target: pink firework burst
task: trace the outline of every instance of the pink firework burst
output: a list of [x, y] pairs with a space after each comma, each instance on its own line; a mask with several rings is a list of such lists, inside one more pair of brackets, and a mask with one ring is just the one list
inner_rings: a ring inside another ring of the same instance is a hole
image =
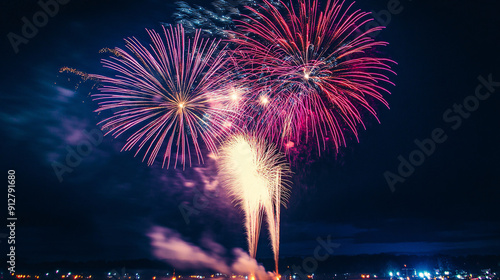
[[295, 141], [297, 145], [304, 136], [306, 142], [311, 135], [320, 147], [326, 148], [326, 138], [332, 138], [336, 149], [346, 143], [343, 133], [344, 128], [352, 131], [357, 139], [357, 125], [363, 125], [362, 110], [366, 110], [376, 117], [376, 113], [370, 102], [377, 100], [388, 106], [381, 93], [388, 92], [384, 87], [384, 83], [392, 84], [385, 74], [394, 73], [390, 68], [392, 60], [374, 56], [375, 48], [387, 45], [386, 42], [375, 41], [369, 34], [380, 30], [384, 27], [367, 28], [367, 23], [372, 20], [367, 12], [351, 11], [352, 4], [343, 9], [344, 2], [328, 0], [322, 8], [317, 0], [298, 0], [298, 4], [292, 0], [288, 5], [281, 1], [283, 8], [278, 9], [266, 0], [259, 10], [247, 7], [255, 15], [237, 23], [237, 30], [231, 40], [238, 45], [234, 53], [237, 58], [247, 85], [253, 96], [247, 104], [247, 113], [253, 116], [252, 124], [256, 130], [286, 147]]
[[163, 29], [164, 37], [152, 30], [147, 30], [152, 42], [148, 48], [134, 38], [126, 39], [126, 50], [117, 48], [112, 51], [115, 56], [103, 61], [103, 66], [116, 72], [113, 76], [91, 75], [100, 81], [99, 93], [92, 95], [99, 104], [97, 112], [112, 111], [113, 115], [100, 122], [104, 131], [117, 137], [127, 132], [128, 137], [123, 150], [130, 150], [137, 146], [136, 156], [143, 149], [144, 159], [148, 158], [148, 165], [152, 165], [159, 154], [163, 153], [163, 167], [166, 163], [169, 168], [171, 158], [175, 158], [175, 167], [179, 160], [184, 168], [187, 161], [191, 166], [191, 148], [193, 147], [199, 162], [203, 162], [201, 142], [212, 152], [216, 152], [218, 140], [228, 131], [237, 115], [224, 104], [231, 102], [230, 92], [231, 70], [227, 63], [227, 52], [224, 48], [219, 52], [219, 41], [200, 38], [200, 31], [196, 32], [193, 38], [186, 38], [182, 25]]

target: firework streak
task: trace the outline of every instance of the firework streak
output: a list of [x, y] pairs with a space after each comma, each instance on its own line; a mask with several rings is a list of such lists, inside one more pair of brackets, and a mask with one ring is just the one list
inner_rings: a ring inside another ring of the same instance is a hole
[[246, 20], [238, 22], [232, 41], [237, 46], [234, 55], [237, 59], [248, 90], [252, 94], [252, 98], [247, 99], [247, 114], [252, 116], [253, 129], [282, 145], [294, 140], [297, 144], [303, 139], [307, 140], [311, 135], [318, 146], [326, 147], [326, 138], [332, 138], [336, 149], [345, 143], [343, 128], [348, 128], [357, 137], [357, 125], [363, 125], [362, 108], [376, 117], [376, 112], [369, 102], [376, 100], [388, 106], [381, 93], [388, 92], [380, 83], [392, 84], [385, 74], [394, 72], [390, 70], [391, 60], [372, 56], [377, 48], [388, 44], [376, 41], [367, 35], [384, 27], [376, 27], [362, 31], [367, 23], [372, 20], [367, 13], [359, 11], [350, 11], [352, 4], [345, 9], [339, 1], [328, 0], [320, 12], [319, 0], [298, 0], [298, 5], [281, 3], [284, 8], [278, 9], [265, 0], [264, 4], [258, 9], [247, 7], [255, 16], [247, 16]]
[[183, 26], [164, 28], [164, 37], [152, 30], [147, 30], [152, 42], [147, 48], [134, 38], [125, 39], [127, 50], [116, 48], [110, 59], [103, 60], [103, 66], [114, 71], [115, 76], [90, 75], [100, 81], [99, 93], [92, 95], [100, 104], [96, 112], [113, 111], [113, 115], [100, 122], [104, 131], [116, 137], [128, 132], [128, 137], [123, 151], [138, 147], [136, 154], [145, 149], [143, 160], [149, 155], [148, 165], [152, 165], [161, 150], [163, 154], [163, 165], [169, 167], [171, 159], [175, 157], [175, 166], [180, 162], [184, 168], [187, 161], [191, 165], [192, 146], [199, 162], [203, 162], [200, 140], [212, 152], [216, 152], [218, 141], [228, 133], [237, 114], [225, 105], [231, 101], [229, 90], [232, 72], [229, 66], [226, 49], [219, 50], [219, 41], [200, 38], [200, 31], [195, 32], [194, 38], [186, 38]]
[[221, 177], [221, 182], [245, 214], [245, 224], [250, 256], [255, 259], [263, 214], [266, 215], [271, 243], [275, 258], [276, 274], [278, 270], [280, 223], [280, 206], [286, 204], [289, 194], [289, 185], [288, 180], [291, 174], [289, 166], [283, 154], [279, 153], [275, 145], [269, 144], [261, 137], [249, 134], [239, 134], [230, 138], [223, 147], [219, 159], [219, 173]]

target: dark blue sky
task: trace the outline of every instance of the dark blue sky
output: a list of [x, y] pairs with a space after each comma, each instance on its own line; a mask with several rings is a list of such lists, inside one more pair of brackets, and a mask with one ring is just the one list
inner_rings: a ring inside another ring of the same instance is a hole
[[[391, 43], [383, 52], [398, 63], [391, 95], [386, 97], [392, 109], [377, 106], [381, 124], [367, 114], [367, 130], [360, 133], [359, 143], [352, 137], [338, 155], [328, 152], [312, 162], [295, 167], [294, 184], [289, 208], [283, 211], [281, 256], [313, 255], [317, 237], [330, 236], [339, 246], [333, 254], [382, 253], [409, 253], [490, 254], [500, 252], [500, 213], [499, 208], [500, 186], [500, 119], [498, 114], [500, 86], [483, 86], [479, 89], [480, 97], [497, 90], [476, 103], [474, 95], [482, 77], [486, 80], [500, 81], [500, 21], [497, 1], [417, 1], [401, 0], [402, 11], [393, 15], [386, 29], [377, 38]], [[168, 228], [185, 240], [210, 252], [205, 240], [212, 240], [230, 250], [237, 247], [246, 248], [241, 215], [222, 192], [217, 191], [214, 162], [209, 159], [206, 165], [180, 170], [164, 170], [159, 163], [149, 168], [130, 152], [120, 152], [124, 140], [105, 137], [68, 173], [63, 173], [61, 183], [53, 170], [54, 163], [67, 164], [66, 155], [86, 141], [85, 131], [94, 131], [101, 117], [92, 112], [97, 107], [88, 96], [91, 84], [83, 84], [75, 91], [75, 77], [57, 72], [65, 65], [90, 73], [100, 72], [101, 48], [123, 46], [123, 38], [131, 36], [146, 40], [144, 28], [160, 28], [159, 22], [170, 22], [175, 6], [171, 1], [73, 1], [66, 4], [25, 44], [20, 44], [17, 55], [6, 36], [10, 32], [21, 34], [23, 16], [30, 19], [42, 8], [34, 1], [2, 2], [2, 85], [0, 92], [1, 173], [15, 168], [17, 177], [17, 253], [19, 258], [30, 261], [141, 258], [154, 258], [150, 235], [157, 227]], [[417, 146], [413, 141], [431, 138], [434, 129], [442, 129], [446, 139], [402, 182], [396, 183], [392, 192], [383, 174], [387, 171], [398, 176], [399, 156], [407, 160]], [[387, 9], [387, 0], [357, 1], [355, 8], [376, 12]], [[268, 257], [270, 253], [264, 230], [257, 256]], [[186, 220], [178, 208], [193, 207], [196, 211]], [[453, 104], [464, 104], [472, 111], [460, 114]]]

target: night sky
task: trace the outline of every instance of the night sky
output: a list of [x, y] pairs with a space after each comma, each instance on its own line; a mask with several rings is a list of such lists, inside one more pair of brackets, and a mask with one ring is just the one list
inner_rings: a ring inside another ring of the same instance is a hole
[[[386, 97], [391, 109], [375, 103], [380, 121], [366, 113], [366, 131], [360, 127], [359, 142], [348, 133], [348, 145], [338, 152], [328, 151], [294, 165], [293, 189], [288, 209], [282, 211], [281, 257], [312, 256], [319, 237], [339, 244], [333, 254], [395, 253], [400, 254], [496, 254], [500, 252], [500, 132], [500, 83], [500, 22], [498, 1], [437, 1], [401, 0], [399, 13], [392, 15], [387, 27], [376, 39], [391, 42], [382, 52], [399, 63], [394, 68], [398, 75], [390, 77], [396, 84]], [[149, 167], [131, 152], [120, 152], [125, 139], [108, 137], [97, 140], [88, 153], [59, 179], [53, 169], [54, 164], [67, 164], [67, 155], [87, 141], [86, 131], [98, 139], [97, 124], [102, 118], [94, 112], [97, 106], [90, 97], [92, 83], [82, 83], [76, 91], [77, 76], [58, 72], [61, 67], [68, 66], [90, 73], [102, 73], [99, 50], [105, 47], [124, 47], [123, 38], [133, 36], [147, 42], [145, 28], [161, 28], [161, 22], [173, 23], [174, 0], [127, 1], [72, 1], [66, 4], [25, 44], [20, 44], [17, 54], [9, 42], [8, 32], [21, 33], [23, 17], [31, 18], [40, 8], [36, 1], [3, 1], [1, 5], [2, 49], [0, 100], [1, 172], [6, 178], [8, 169], [16, 170], [17, 258], [31, 262], [39, 261], [162, 258], [158, 243], [176, 241], [173, 251], [184, 245], [199, 254], [231, 258], [235, 247], [247, 250], [241, 214], [219, 188], [214, 160], [207, 158], [206, 164], [174, 170], [161, 169], [161, 162]], [[440, 141], [419, 166], [399, 174], [400, 159], [408, 160], [411, 153], [418, 162], [417, 142], [432, 137]], [[355, 3], [355, 9], [378, 12], [387, 9], [388, 0], [360, 0]], [[258, 257], [272, 257], [264, 229], [259, 244]], [[391, 189], [386, 179], [390, 171], [392, 180], [398, 180]], [[466, 101], [462, 114], [456, 109]], [[166, 233], [165, 240], [154, 239]], [[2, 251], [7, 239], [1, 239]], [[477, 101], [476, 90], [483, 100]]]

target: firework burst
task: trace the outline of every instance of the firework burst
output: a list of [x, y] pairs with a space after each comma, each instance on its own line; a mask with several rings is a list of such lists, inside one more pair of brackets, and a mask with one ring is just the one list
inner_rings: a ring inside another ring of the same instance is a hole
[[258, 9], [246, 7], [258, 17], [248, 16], [246, 21], [239, 21], [232, 40], [238, 47], [234, 53], [238, 60], [253, 97], [247, 105], [247, 113], [253, 115], [253, 129], [282, 145], [294, 141], [297, 145], [304, 136], [306, 142], [311, 135], [319, 147], [326, 148], [326, 138], [332, 138], [335, 148], [346, 144], [343, 132], [344, 127], [353, 132], [357, 139], [357, 125], [363, 125], [362, 110], [366, 110], [376, 117], [376, 113], [370, 102], [375, 99], [388, 106], [382, 95], [387, 90], [383, 88], [384, 83], [392, 84], [386, 74], [392, 72], [389, 65], [394, 61], [373, 56], [376, 48], [388, 44], [369, 37], [370, 33], [380, 31], [383, 27], [366, 28], [370, 21], [369, 14], [358, 10], [351, 12], [352, 4], [343, 10], [343, 2], [328, 0], [321, 10], [318, 0], [298, 0], [298, 6], [292, 0], [288, 6], [282, 1], [282, 8], [278, 9], [265, 0], [265, 4]]
[[269, 229], [269, 234], [275, 258], [276, 270], [278, 265], [280, 225], [280, 206], [286, 204], [289, 194], [289, 179], [291, 172], [283, 154], [279, 153], [275, 145], [267, 143], [263, 138], [255, 135], [246, 135], [240, 134], [229, 138], [221, 150], [219, 161], [219, 173], [223, 185], [245, 214], [245, 224], [250, 256], [255, 259], [263, 214], [265, 214]]
[[163, 28], [164, 37], [152, 30], [147, 30], [152, 42], [148, 48], [134, 38], [125, 39], [127, 50], [116, 48], [110, 59], [103, 60], [103, 66], [114, 71], [114, 76], [91, 75], [100, 81], [99, 93], [93, 95], [93, 99], [100, 103], [97, 112], [112, 111], [113, 115], [100, 122], [104, 131], [117, 137], [128, 131], [129, 135], [123, 150], [130, 150], [137, 146], [136, 156], [142, 149], [144, 153], [143, 161], [148, 158], [148, 165], [152, 165], [159, 154], [163, 153], [163, 167], [167, 162], [167, 169], [173, 157], [176, 166], [179, 160], [184, 168], [187, 161], [191, 166], [192, 146], [199, 162], [203, 162], [201, 142], [212, 152], [216, 152], [219, 139], [225, 135], [236, 115], [226, 104], [231, 101], [230, 93], [231, 70], [228, 63], [226, 50], [219, 51], [219, 41], [200, 38], [200, 31], [196, 31], [193, 38], [186, 38], [183, 26], [179, 25], [175, 27]]

